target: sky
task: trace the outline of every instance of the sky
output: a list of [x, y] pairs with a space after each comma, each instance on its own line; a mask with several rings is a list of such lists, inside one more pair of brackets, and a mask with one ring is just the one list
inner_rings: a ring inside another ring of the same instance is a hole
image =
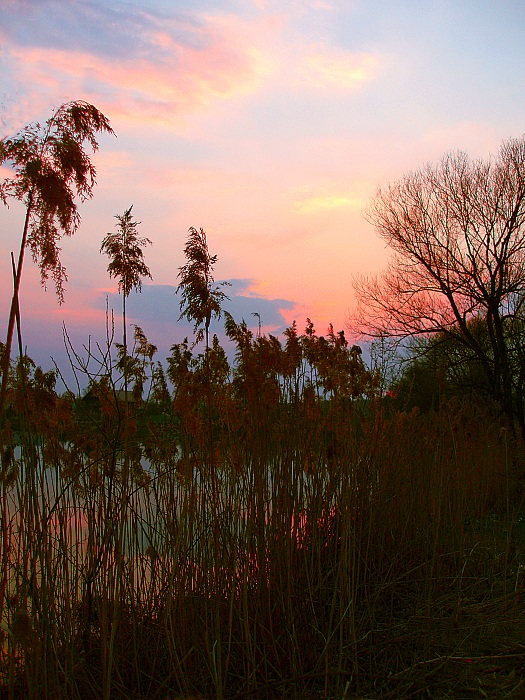
[[[264, 332], [280, 335], [295, 319], [301, 332], [309, 316], [321, 335], [332, 322], [336, 330], [346, 329], [355, 303], [351, 280], [357, 275], [375, 275], [386, 267], [389, 253], [364, 214], [377, 188], [458, 148], [479, 159], [496, 153], [502, 141], [525, 133], [525, 2], [518, 0], [147, 0], [0, 0], [0, 138], [13, 136], [28, 123], [46, 120], [59, 105], [75, 99], [90, 102], [106, 115], [117, 136], [104, 135], [92, 160], [98, 173], [93, 199], [79, 206], [82, 222], [74, 237], [61, 240], [62, 259], [68, 274], [64, 304], [58, 304], [52, 285], [42, 290], [37, 269], [28, 256], [23, 272], [21, 301], [23, 341], [29, 355], [46, 369], [52, 368], [51, 356], [68, 375], [63, 336], [64, 325], [77, 352], [90, 341], [104, 343], [107, 311], [113, 312], [118, 340], [121, 302], [115, 282], [107, 274], [108, 259], [99, 253], [103, 237], [115, 228], [116, 217], [132, 205], [140, 233], [153, 241], [144, 251], [153, 280], [145, 280], [141, 293], [129, 295], [128, 323], [139, 325], [164, 357], [192, 328], [179, 320], [179, 300], [174, 294], [188, 228], [205, 228], [211, 253], [218, 255], [215, 278], [232, 282], [223, 308], [256, 329], [258, 312]], [[10, 253], [18, 251], [24, 213], [20, 203], [0, 208], [0, 339], [5, 335], [12, 285]], [[0, 170], [1, 180], [11, 173], [5, 167]]]

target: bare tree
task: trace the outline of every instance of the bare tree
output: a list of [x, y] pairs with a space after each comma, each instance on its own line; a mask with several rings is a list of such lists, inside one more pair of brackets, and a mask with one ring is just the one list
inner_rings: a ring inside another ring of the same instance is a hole
[[[504, 141], [497, 156], [486, 161], [472, 160], [463, 152], [447, 154], [435, 165], [429, 165], [378, 191], [366, 216], [394, 253], [385, 273], [378, 277], [358, 279], [354, 285], [359, 302], [358, 313], [349, 323], [369, 336], [407, 338], [414, 336], [444, 334], [455, 338], [473, 353], [483, 370], [491, 393], [513, 424], [517, 422], [525, 438], [524, 404], [522, 394], [524, 376], [522, 344], [523, 314], [525, 295], [525, 138]], [[473, 318], [485, 325], [488, 342], [480, 343], [479, 334], [471, 332]]]

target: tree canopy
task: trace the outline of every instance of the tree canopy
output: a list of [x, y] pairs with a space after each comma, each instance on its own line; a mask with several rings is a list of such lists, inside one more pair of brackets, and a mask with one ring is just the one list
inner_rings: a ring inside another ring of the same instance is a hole
[[74, 196], [83, 201], [91, 197], [96, 180], [96, 170], [84, 148], [86, 141], [94, 152], [98, 149], [97, 134], [102, 133], [114, 134], [107, 118], [93, 105], [83, 101], [73, 101], [60, 106], [43, 125], [36, 123], [29, 124], [14, 137], [0, 140], [0, 165], [7, 164], [13, 168], [14, 174], [0, 183], [0, 198], [7, 207], [10, 197], [19, 200], [25, 205], [25, 217], [16, 268], [13, 261], [14, 288], [9, 317], [6, 344], [2, 365], [2, 382], [0, 390], [0, 420], [2, 420], [7, 388], [7, 376], [16, 317], [20, 328], [18, 299], [26, 247], [30, 249], [35, 262], [39, 267], [43, 286], [50, 276], [53, 278], [59, 302], [63, 301], [66, 272], [60, 258], [59, 241], [62, 235], [72, 236], [81, 222]]
[[7, 205], [9, 198], [14, 198], [25, 203], [26, 209], [26, 229], [23, 243], [28, 246], [40, 270], [43, 284], [52, 275], [59, 300], [63, 300], [63, 286], [66, 279], [66, 272], [60, 260], [59, 240], [61, 235], [72, 236], [80, 225], [80, 217], [75, 199], [77, 195], [81, 202], [91, 198], [96, 179], [96, 170], [84, 148], [84, 142], [88, 143], [94, 152], [98, 149], [97, 133], [114, 133], [107, 118], [94, 106], [83, 101], [76, 101], [61, 105], [44, 124], [34, 123], [28, 125], [12, 138], [0, 140], [0, 165], [6, 163], [14, 169], [14, 175], [0, 183], [0, 199]]
[[102, 242], [100, 250], [110, 258], [110, 262], [107, 268], [110, 276], [118, 279], [118, 288], [126, 298], [133, 289], [141, 290], [142, 284], [142, 277], [147, 277], [151, 279], [151, 272], [144, 261], [143, 248], [146, 244], [151, 244], [151, 240], [146, 237], [138, 237], [137, 229], [141, 222], [134, 221], [131, 213], [132, 205], [121, 215], [116, 215], [117, 222], [117, 230], [113, 232], [108, 232]]
[[[356, 279], [355, 286], [360, 310], [353, 322], [367, 336], [408, 338], [413, 336], [443, 334], [452, 336], [477, 359], [492, 394], [512, 421], [517, 420], [524, 436], [522, 316], [525, 298], [525, 137], [504, 141], [497, 155], [485, 161], [470, 159], [463, 151], [446, 155], [436, 164], [429, 164], [378, 191], [366, 216], [393, 252], [389, 266], [382, 276]], [[480, 324], [484, 325], [486, 333], [472, 332]]]
[[[208, 247], [206, 233], [202, 228], [198, 230], [191, 226], [184, 250], [186, 263], [180, 267], [178, 276], [180, 281], [176, 291], [181, 293], [181, 313], [179, 320], [185, 317], [190, 321], [194, 321], [195, 342], [200, 342], [204, 337], [208, 348], [209, 325], [212, 317], [220, 318], [222, 307], [222, 302], [229, 298], [220, 288], [224, 286], [230, 286], [228, 282], [215, 283], [213, 272], [217, 259], [217, 255], [211, 255]], [[204, 323], [204, 331], [201, 327]]]

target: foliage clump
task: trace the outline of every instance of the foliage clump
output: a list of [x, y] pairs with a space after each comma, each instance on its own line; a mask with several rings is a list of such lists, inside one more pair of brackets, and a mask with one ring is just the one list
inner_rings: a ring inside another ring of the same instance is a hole
[[217, 255], [211, 255], [208, 248], [206, 233], [202, 228], [198, 230], [191, 226], [184, 250], [186, 263], [178, 269], [180, 282], [176, 291], [181, 293], [181, 313], [179, 320], [185, 318], [194, 323], [195, 343], [199, 342], [205, 338], [207, 348], [210, 322], [212, 318], [220, 318], [222, 303], [228, 297], [221, 289], [228, 282], [223, 282], [214, 286], [215, 282], [213, 272], [217, 259]]
[[11, 197], [24, 203], [26, 210], [26, 228], [23, 243], [28, 245], [40, 270], [43, 284], [52, 275], [59, 300], [63, 299], [66, 272], [60, 260], [59, 240], [61, 235], [72, 236], [80, 224], [80, 217], [75, 199], [75, 195], [82, 201], [91, 198], [96, 180], [96, 169], [83, 148], [86, 141], [94, 152], [98, 150], [97, 133], [114, 134], [108, 119], [91, 104], [81, 101], [63, 104], [44, 124], [36, 123], [30, 124], [14, 137], [0, 140], [0, 165], [6, 163], [14, 169], [14, 177], [6, 178], [0, 186], [0, 198], [6, 205]]

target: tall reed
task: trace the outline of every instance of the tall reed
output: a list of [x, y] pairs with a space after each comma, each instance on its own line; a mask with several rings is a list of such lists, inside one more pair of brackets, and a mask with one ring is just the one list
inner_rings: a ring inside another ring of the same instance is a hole
[[[283, 341], [256, 334], [227, 316], [225, 329], [238, 348], [233, 368], [215, 337], [203, 355], [192, 351], [187, 342], [173, 346], [166, 368], [154, 361], [154, 348], [137, 328], [129, 378], [134, 399], [124, 410], [112, 345], [89, 353], [89, 363], [72, 354], [73, 363], [91, 376], [87, 396], [56, 395], [52, 376], [24, 361], [25, 393], [14, 373], [10, 384], [10, 431], [4, 438], [11, 451], [6, 487], [9, 498], [8, 533], [1, 533], [9, 549], [8, 596], [2, 615], [2, 656], [0, 660], [0, 698], [202, 698], [409, 697], [434, 682], [447, 691], [463, 659], [518, 654], [523, 633], [523, 541], [510, 459], [521, 454], [519, 445], [510, 445], [505, 426], [488, 406], [459, 400], [427, 414], [398, 412], [379, 391], [380, 378], [365, 367], [358, 349], [332, 330], [322, 339], [310, 323], [302, 336], [292, 325]], [[215, 484], [208, 466], [212, 448]], [[130, 467], [123, 470], [125, 444]]]

